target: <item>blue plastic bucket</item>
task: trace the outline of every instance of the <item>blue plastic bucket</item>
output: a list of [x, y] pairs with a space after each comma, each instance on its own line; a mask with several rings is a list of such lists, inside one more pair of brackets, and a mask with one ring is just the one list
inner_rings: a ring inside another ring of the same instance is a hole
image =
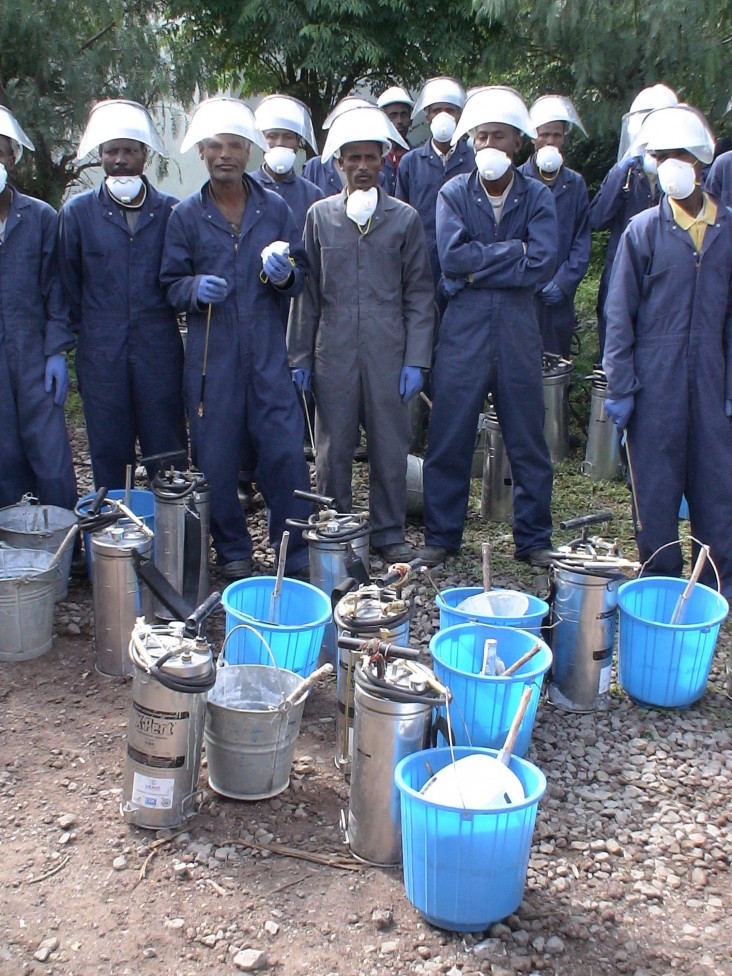
[[[249, 624], [261, 635], [270, 647], [278, 666], [307, 678], [315, 669], [326, 623], [332, 618], [330, 600], [320, 589], [306, 582], [287, 578], [283, 579], [279, 600], [278, 623], [269, 622], [272, 595], [276, 581], [275, 577], [263, 576], [236, 581], [227, 586], [222, 595], [222, 603], [226, 612], [226, 636], [240, 623]], [[232, 634], [226, 645], [226, 659], [228, 664], [273, 664], [267, 650], [255, 634], [242, 630]]]
[[684, 579], [661, 577], [645, 577], [623, 583], [618, 591], [619, 629], [618, 660], [618, 681], [630, 697], [641, 703], [660, 707], [677, 708], [687, 707], [703, 696], [711, 667], [720, 626], [728, 614], [729, 606], [725, 598], [707, 586], [697, 582], [686, 605], [682, 623], [672, 625], [670, 621], [678, 600], [688, 583]]
[[[526, 685], [532, 686], [532, 696], [520, 727], [514, 750], [515, 755], [523, 756], [528, 750], [538, 705], [543, 677], [552, 664], [552, 655], [548, 646], [540, 640], [541, 650], [514, 675], [507, 678], [480, 675], [485, 639], [490, 638], [497, 640], [497, 654], [508, 668], [537, 643], [537, 637], [529, 632], [479, 623], [471, 623], [450, 627], [435, 634], [430, 643], [435, 673], [440, 681], [450, 689], [453, 699], [450, 705], [450, 721], [456, 744], [498, 749], [502, 747]], [[441, 742], [446, 742], [440, 731]]]
[[[538, 804], [546, 789], [546, 780], [542, 771], [528, 761], [512, 756], [509, 767], [519, 778], [526, 794], [524, 801], [499, 810], [470, 811], [435, 803], [419, 792], [431, 775], [451, 762], [451, 749], [441, 748], [417, 752], [401, 760], [394, 771], [395, 783], [400, 794], [404, 882], [408, 899], [430, 924], [453, 931], [481, 931], [517, 910], [522, 901]], [[497, 757], [497, 750], [455, 748], [456, 760], [476, 752]]]
[[[130, 489], [130, 510], [144, 521], [149, 528], [154, 531], [155, 515], [154, 493], [145, 489]], [[88, 575], [92, 579], [91, 533], [83, 532]], [[85, 516], [96, 494], [91, 493], [82, 497], [77, 504], [76, 512]], [[107, 498], [115, 500], [124, 501], [125, 489], [114, 489], [107, 492]], [[113, 509], [105, 502], [102, 507], [101, 512], [107, 514]]]
[[549, 605], [543, 600], [530, 594], [526, 594], [530, 604], [522, 617], [498, 617], [467, 612], [457, 609], [458, 604], [469, 597], [483, 592], [483, 587], [456, 587], [443, 590], [436, 596], [435, 601], [440, 611], [440, 629], [470, 622], [480, 622], [497, 626], [517, 628], [531, 632], [537, 636], [541, 636], [541, 625], [549, 610]]

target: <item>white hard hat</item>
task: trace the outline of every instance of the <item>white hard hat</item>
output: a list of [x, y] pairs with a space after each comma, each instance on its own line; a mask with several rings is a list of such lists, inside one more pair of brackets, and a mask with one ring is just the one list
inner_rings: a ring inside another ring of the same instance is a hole
[[383, 109], [388, 105], [399, 104], [404, 104], [412, 108], [414, 107], [414, 102], [403, 87], [397, 86], [392, 86], [384, 91], [378, 98], [377, 103], [378, 108]]
[[509, 86], [487, 86], [475, 90], [466, 103], [451, 142], [454, 146], [466, 133], [480, 125], [493, 122], [510, 125], [533, 139], [537, 134], [525, 104], [517, 91]]
[[446, 76], [440, 76], [428, 80], [421, 89], [412, 112], [413, 119], [423, 110], [436, 103], [445, 103], [453, 105], [462, 110], [466, 101], [466, 95], [463, 86], [457, 79]]
[[0, 105], [0, 135], [6, 136], [11, 141], [16, 163], [21, 159], [24, 146], [33, 152], [35, 149], [34, 145], [20, 126], [15, 117], [6, 107]]
[[198, 105], [192, 117], [180, 148], [182, 154], [203, 140], [222, 134], [237, 135], [255, 144], [265, 151], [269, 148], [256, 122], [254, 114], [247, 104], [240, 99], [226, 96], [218, 96], [204, 100]]
[[696, 108], [683, 104], [659, 109], [648, 114], [643, 123], [637, 142], [638, 151], [657, 152], [675, 150], [687, 150], [703, 163], [711, 163], [714, 155], [715, 138], [704, 116]]
[[394, 126], [384, 113], [374, 105], [367, 105], [350, 109], [341, 113], [330, 127], [321, 159], [325, 162], [332, 157], [339, 155], [342, 147], [348, 143], [370, 141], [380, 143], [384, 154], [388, 152], [392, 143], [396, 143], [406, 149], [410, 148], [399, 134]]
[[167, 153], [162, 140], [147, 109], [137, 102], [119, 99], [100, 101], [92, 108], [75, 159], [80, 160], [87, 156], [104, 143], [118, 139], [127, 139], [141, 142], [162, 156], [167, 158]]
[[269, 130], [285, 130], [293, 132], [303, 139], [317, 152], [317, 147], [310, 114], [306, 104], [295, 98], [287, 95], [275, 94], [266, 97], [260, 102], [254, 113], [255, 119], [258, 127], [263, 133]]
[[534, 102], [529, 111], [529, 116], [535, 128], [556, 121], [562, 121], [575, 126], [587, 137], [587, 133], [571, 100], [565, 96], [549, 94], [540, 97]]
[[323, 130], [326, 131], [330, 128], [335, 119], [344, 112], [357, 107], [375, 107], [373, 102], [368, 99], [358, 96], [349, 95], [340, 100], [326, 117], [322, 125]]
[[629, 111], [630, 113], [641, 112], [648, 112], [654, 110], [673, 106], [678, 104], [678, 99], [674, 91], [661, 83], [656, 85], [645, 88], [636, 96], [632, 103]]

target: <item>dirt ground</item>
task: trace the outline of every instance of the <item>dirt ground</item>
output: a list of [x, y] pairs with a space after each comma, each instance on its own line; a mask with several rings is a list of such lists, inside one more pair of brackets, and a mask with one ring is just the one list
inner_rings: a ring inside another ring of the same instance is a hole
[[[231, 973], [255, 966], [287, 976], [350, 976], [387, 973], [476, 974], [545, 973], [569, 976], [627, 973], [643, 976], [732, 974], [730, 852], [731, 805], [730, 703], [723, 695], [723, 658], [730, 639], [725, 634], [705, 700], [684, 713], [652, 711], [633, 704], [614, 686], [608, 711], [579, 717], [541, 706], [530, 756], [547, 774], [549, 790], [541, 803], [524, 901], [518, 912], [486, 932], [463, 936], [432, 929], [406, 900], [400, 869], [376, 869], [350, 860], [338, 826], [348, 802], [348, 785], [334, 764], [335, 681], [323, 683], [307, 701], [290, 787], [277, 798], [252, 804], [227, 800], [208, 790], [205, 763], [200, 779], [206, 795], [201, 811], [182, 832], [151, 832], [125, 825], [120, 814], [130, 682], [97, 674], [92, 657], [91, 587], [73, 584], [66, 602], [57, 609], [57, 637], [51, 652], [35, 661], [0, 665], [0, 845], [0, 974], [56, 974], [60, 976]], [[333, 855], [335, 867], [249, 847], [252, 840], [259, 845], [283, 844], [295, 851]], [[431, 600], [419, 599], [434, 621]]]

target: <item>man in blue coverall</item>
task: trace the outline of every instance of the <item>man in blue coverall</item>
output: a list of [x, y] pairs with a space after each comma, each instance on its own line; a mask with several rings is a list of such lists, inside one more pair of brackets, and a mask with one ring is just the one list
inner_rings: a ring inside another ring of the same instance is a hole
[[513, 474], [514, 537], [516, 558], [541, 567], [549, 564], [552, 526], [550, 509], [553, 470], [543, 431], [544, 415], [541, 339], [534, 309], [534, 295], [552, 276], [556, 264], [557, 232], [555, 209], [550, 191], [538, 181], [525, 178], [511, 163], [521, 144], [521, 133], [536, 137], [523, 101], [515, 90], [498, 86], [478, 90], [468, 99], [454, 140], [471, 131], [474, 138], [476, 170], [448, 181], [439, 194], [437, 206], [437, 244], [447, 305], [440, 327], [432, 379], [433, 400], [424, 470], [424, 504], [425, 546], [419, 554], [426, 564], [435, 565], [460, 548], [467, 509], [476, 424], [488, 393], [492, 394]]
[[412, 113], [413, 120], [424, 111], [432, 136], [420, 147], [410, 151], [401, 159], [397, 173], [396, 197], [414, 207], [420, 215], [425, 233], [434, 283], [437, 288], [440, 276], [435, 220], [437, 196], [442, 186], [458, 174], [469, 173], [474, 169], [474, 154], [463, 138], [454, 142], [452, 138], [465, 103], [465, 90], [457, 80], [447, 77], [436, 77], [427, 81], [421, 90]]
[[[149, 148], [165, 155], [165, 149], [146, 110], [135, 102], [112, 100], [98, 103], [91, 112], [77, 157], [82, 158], [99, 149], [105, 180], [100, 186], [69, 199], [60, 211], [60, 266], [74, 330], [78, 333], [77, 376], [82, 397], [95, 486], [114, 490], [125, 486], [126, 466], [135, 464], [135, 442], [138, 437], [143, 456], [177, 452], [184, 460], [188, 453], [182, 393], [183, 347], [175, 313], [168, 305], [158, 280], [165, 229], [176, 198], [158, 191], [143, 174]], [[159, 468], [159, 463], [148, 464], [149, 477]]]
[[[393, 86], [382, 92], [377, 101], [377, 107], [383, 111], [392, 123], [404, 141], [408, 142], [408, 135], [411, 124], [411, 112], [415, 104], [405, 90], [398, 86]], [[383, 171], [384, 175], [384, 188], [391, 196], [395, 195], [398, 169], [401, 161], [409, 150], [397, 144], [393, 144], [384, 159]]]
[[15, 504], [29, 491], [42, 503], [73, 510], [77, 500], [76, 482], [63, 408], [68, 386], [65, 354], [74, 344], [57, 265], [57, 214], [48, 204], [21, 193], [7, 182], [7, 176], [22, 154], [22, 147], [34, 148], [11, 112], [0, 107], [0, 507]]
[[636, 214], [656, 204], [659, 197], [653, 158], [639, 153], [632, 147], [643, 120], [650, 111], [677, 103], [675, 92], [660, 84], [642, 90], [632, 103], [629, 113], [624, 116], [617, 163], [608, 173], [590, 204], [589, 213], [590, 231], [608, 230], [610, 234], [606, 252], [605, 263], [599, 286], [597, 304], [598, 335], [601, 357], [604, 348], [606, 324], [604, 308], [614, 260], [621, 237], [630, 219]]
[[588, 218], [589, 199], [585, 182], [581, 175], [565, 165], [562, 153], [567, 134], [574, 126], [584, 133], [581, 121], [571, 101], [559, 95], [546, 95], [539, 98], [530, 109], [530, 118], [537, 131], [537, 137], [534, 141], [535, 152], [519, 169], [525, 175], [541, 181], [552, 193], [557, 213], [558, 239], [557, 263], [552, 279], [536, 294], [535, 307], [545, 352], [558, 354], [568, 360], [571, 355], [571, 341], [575, 326], [574, 295], [587, 270], [590, 258], [591, 240]]
[[[732, 225], [732, 211], [701, 191], [702, 166], [712, 160], [714, 139], [703, 116], [690, 107], [681, 105], [652, 112], [643, 123], [639, 140], [658, 162], [658, 179], [664, 194], [659, 205], [633, 217], [620, 241], [606, 306], [607, 334], [603, 363], [608, 383], [605, 409], [618, 428], [627, 432], [637, 507], [635, 513], [639, 554], [650, 574], [681, 576], [684, 559], [678, 541], [678, 513], [682, 495], [688, 499], [692, 535], [709, 548], [719, 571], [723, 596], [732, 598]], [[716, 588], [714, 573], [707, 562], [701, 580]]]
[[[205, 474], [211, 486], [211, 532], [222, 576], [232, 579], [244, 578], [252, 574], [252, 543], [237, 493], [239, 462], [245, 436], [250, 439], [257, 457], [256, 479], [269, 510], [269, 539], [278, 552], [287, 518], [307, 519], [311, 506], [292, 497], [294, 489], [309, 490], [309, 477], [302, 449], [304, 428], [288, 366], [280, 301], [301, 291], [308, 266], [291, 211], [280, 197], [261, 187], [245, 173], [252, 141], [265, 150], [267, 146], [250, 110], [239, 98], [209, 98], [198, 107], [181, 146], [182, 153], [196, 144], [210, 177], [203, 187], [180, 203], [171, 216], [166, 236], [160, 280], [174, 309], [187, 312], [188, 337], [184, 380], [194, 462]], [[308, 549], [299, 531], [291, 533], [285, 566], [287, 575], [308, 578]]]

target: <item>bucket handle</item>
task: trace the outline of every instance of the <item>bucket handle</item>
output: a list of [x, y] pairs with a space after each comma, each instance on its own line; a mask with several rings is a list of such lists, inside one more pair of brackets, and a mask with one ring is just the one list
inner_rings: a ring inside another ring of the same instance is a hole
[[[718, 568], [712, 557], [708, 547], [696, 537], [692, 535], [688, 537], [701, 548], [707, 548], [707, 558], [711, 565], [715, 575], [717, 586], [717, 591], [721, 596], [721, 580]], [[659, 553], [664, 549], [676, 545], [680, 545], [680, 540], [676, 540], [665, 544], [656, 549], [646, 561], [642, 565], [638, 575], [640, 577], [648, 563]]]
[[237, 625], [225, 636], [217, 662], [217, 669], [223, 669], [228, 663], [225, 658], [225, 651], [226, 645], [229, 639], [236, 631], [244, 629], [259, 638], [267, 651], [275, 668], [281, 696], [280, 708], [284, 706], [286, 700], [286, 696], [282, 686], [279, 666], [269, 644], [263, 636], [263, 635], [250, 625], [241, 623]]

